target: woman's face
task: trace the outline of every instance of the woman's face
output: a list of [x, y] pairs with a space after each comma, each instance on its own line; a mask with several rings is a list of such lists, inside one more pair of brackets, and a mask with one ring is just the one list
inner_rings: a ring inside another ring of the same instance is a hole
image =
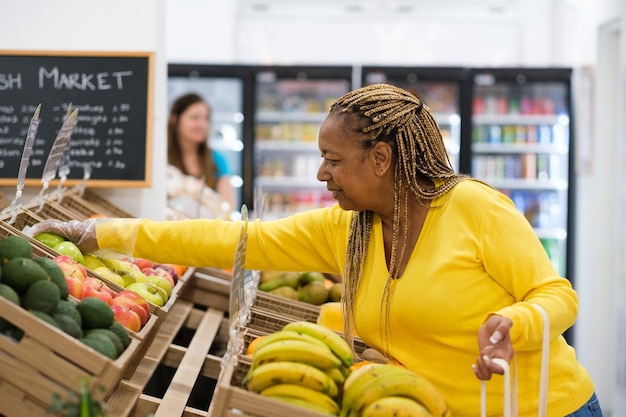
[[180, 141], [190, 142], [198, 144], [203, 143], [208, 139], [210, 124], [210, 111], [208, 107], [205, 103], [199, 102], [191, 105], [179, 116], [178, 127], [178, 132]]
[[375, 164], [372, 158], [372, 150], [364, 150], [359, 141], [364, 139], [356, 133], [348, 132], [344, 127], [344, 122], [342, 118], [331, 114], [323, 123], [320, 128], [318, 145], [323, 159], [317, 174], [318, 180], [325, 182], [333, 197], [343, 210], [372, 210], [376, 211], [380, 208], [381, 188], [381, 178], [375, 174]]

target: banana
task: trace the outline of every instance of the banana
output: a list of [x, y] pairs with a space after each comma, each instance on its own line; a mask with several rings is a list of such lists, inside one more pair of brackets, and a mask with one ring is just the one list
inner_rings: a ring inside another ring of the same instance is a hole
[[266, 363], [282, 361], [300, 362], [308, 364], [324, 370], [334, 368], [341, 366], [341, 361], [326, 347], [317, 346], [308, 342], [297, 340], [281, 340], [273, 343], [255, 352], [252, 359], [252, 367], [257, 368]]
[[354, 355], [351, 348], [339, 334], [332, 330], [312, 322], [302, 321], [294, 321], [296, 322], [291, 322], [284, 326], [283, 330], [290, 330], [310, 335], [319, 339], [326, 343], [330, 349], [341, 361], [346, 366], [351, 366], [354, 361]]
[[337, 368], [332, 368], [325, 371], [325, 372], [335, 383], [340, 385], [344, 383], [345, 381], [345, 377], [341, 370], [341, 367]]
[[396, 417], [433, 417], [427, 409], [417, 402], [410, 398], [395, 396], [389, 396], [387, 397], [383, 397], [373, 402], [368, 406], [364, 410], [360, 417], [387, 417], [391, 416]]
[[334, 398], [338, 396], [338, 388], [336, 382], [328, 375], [323, 371], [313, 366], [303, 363], [282, 361], [263, 364], [251, 372], [244, 382], [248, 390], [258, 393], [271, 385], [280, 384], [292, 384], [301, 385], [324, 393]]
[[382, 365], [375, 363], [366, 363], [368, 364], [361, 365], [357, 368], [351, 369], [350, 373], [346, 376], [346, 380], [344, 382], [344, 390], [350, 390], [351, 385], [357, 380], [364, 374], [368, 372], [370, 369]]
[[271, 396], [266, 396], [269, 398], [288, 403], [311, 410], [312, 411], [319, 413], [336, 416], [336, 413], [332, 413], [327, 409], [311, 402], [307, 400], [304, 400], [300, 398], [284, 396], [277, 396], [273, 395]]
[[337, 415], [339, 408], [338, 404], [329, 396], [323, 393], [300, 385], [290, 384], [277, 384], [269, 387], [260, 392], [260, 395], [267, 396], [276, 396], [289, 397], [301, 399], [317, 405], [324, 408], [334, 415]]
[[450, 417], [450, 411], [446, 402], [442, 396], [432, 384], [420, 375], [405, 368], [395, 366], [396, 370], [384, 373], [371, 379], [361, 386], [356, 396], [351, 403], [346, 404], [346, 411], [348, 416], [358, 416], [373, 402], [383, 397], [390, 396], [399, 396], [411, 398], [423, 405], [434, 417]]
[[344, 383], [343, 388], [342, 406], [340, 415], [344, 417], [348, 416], [355, 407], [355, 403], [366, 387], [373, 380], [387, 374], [397, 375], [400, 371], [399, 367], [375, 363], [369, 363], [356, 369], [349, 375]]
[[316, 345], [322, 347], [327, 348], [326, 344], [322, 341], [312, 336], [306, 334], [288, 330], [281, 330], [268, 335], [258, 342], [258, 343], [254, 351], [258, 351], [271, 344], [277, 341], [282, 340], [299, 340], [308, 342]]

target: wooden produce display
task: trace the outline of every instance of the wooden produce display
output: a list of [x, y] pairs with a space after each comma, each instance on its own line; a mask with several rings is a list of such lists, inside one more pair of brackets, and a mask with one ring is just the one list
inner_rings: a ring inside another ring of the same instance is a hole
[[[22, 346], [0, 339], [0, 369], [12, 369], [10, 381], [0, 371], [0, 398], [16, 399], [10, 402], [0, 401], [0, 417], [43, 416], [54, 392], [78, 389], [78, 382], [69, 381], [84, 376], [91, 376], [91, 386], [102, 385], [105, 389], [102, 393], [109, 417], [155, 417], [198, 416], [225, 417], [235, 415], [247, 417], [317, 417], [319, 413], [264, 397], [243, 387], [243, 380], [251, 364], [251, 358], [245, 355], [246, 347], [257, 337], [281, 330], [287, 323], [301, 320], [315, 323], [321, 307], [257, 290], [249, 311], [249, 320], [241, 335], [243, 340], [239, 354], [225, 359], [229, 341], [229, 313], [233, 276], [231, 272], [213, 268], [188, 268], [184, 276], [180, 277], [172, 297], [164, 307], [151, 306], [153, 325], [146, 330], [132, 335], [133, 347], [115, 361], [107, 359], [45, 323], [35, 323], [25, 310], [13, 320], [24, 328], [27, 335]], [[88, 192], [82, 195], [66, 194], [62, 204], [47, 200], [43, 210], [36, 211], [32, 205], [20, 207], [12, 225], [3, 224], [3, 229], [16, 233], [47, 218], [65, 220], [86, 218], [95, 209], [83, 210], [92, 203], [81, 199], [96, 195]], [[47, 256], [56, 256], [55, 251], [32, 239], [35, 250]], [[13, 314], [16, 307], [0, 299], [0, 317]], [[360, 340], [355, 340], [357, 352], [365, 348]], [[118, 212], [115, 217], [130, 217]], [[99, 208], [95, 214], [107, 214]], [[114, 290], [121, 290], [111, 283]]]
[[[48, 219], [55, 219], [63, 221], [76, 220], [81, 220], [81, 215], [63, 206], [52, 200], [47, 200], [42, 204], [32, 202], [22, 206], [13, 213], [4, 213], [0, 215], [0, 220], [8, 226], [21, 231], [42, 221]], [[169, 310], [174, 304], [179, 293], [184, 286], [186, 277], [182, 276], [180, 280], [176, 283], [168, 300], [163, 306], [158, 306], [153, 303], [149, 302], [151, 313], [160, 318], [164, 318]], [[123, 290], [124, 288], [99, 274], [90, 270], [91, 274], [104, 282], [116, 292]], [[47, 247], [40, 242], [29, 238], [32, 244], [58, 256], [60, 253], [56, 252], [52, 249]], [[13, 223], [6, 223], [10, 221], [11, 219]]]
[[[129, 345], [117, 359], [112, 360], [57, 328], [38, 318], [30, 312], [0, 296], [0, 318], [21, 330], [24, 334], [18, 339], [0, 335], [0, 396], [0, 414], [10, 417], [18, 417], [43, 416], [55, 393], [65, 398], [70, 391], [78, 392], [83, 381], [88, 381], [89, 386], [97, 397], [106, 398], [116, 389], [121, 380], [132, 375], [140, 359], [142, 350], [149, 342], [149, 334], [155, 333], [156, 316], [152, 316], [141, 333], [128, 332], [130, 339]], [[0, 240], [12, 235], [23, 236], [20, 232], [0, 223]], [[33, 257], [43, 257], [52, 258], [53, 254], [33, 245]]]

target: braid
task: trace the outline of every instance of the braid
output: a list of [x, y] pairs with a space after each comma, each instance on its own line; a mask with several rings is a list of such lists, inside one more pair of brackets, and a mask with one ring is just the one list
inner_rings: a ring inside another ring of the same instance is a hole
[[[396, 159], [395, 171], [393, 233], [389, 274], [383, 296], [381, 327], [384, 342], [388, 344], [389, 314], [394, 284], [393, 280], [399, 277], [398, 265], [406, 250], [408, 234], [408, 225], [406, 221], [400, 221], [401, 217], [407, 219], [409, 195], [414, 195], [420, 201], [430, 200], [444, 195], [467, 176], [455, 173], [444, 145], [440, 130], [429, 108], [419, 99], [407, 91], [392, 85], [374, 84], [350, 92], [339, 99], [331, 106], [331, 114], [352, 114], [366, 126], [358, 129], [366, 139], [362, 145], [367, 148], [380, 141], [388, 143], [394, 151]], [[369, 243], [374, 212], [356, 212], [351, 224], [344, 276], [344, 325], [346, 341], [353, 347], [353, 331], [356, 295]], [[432, 188], [422, 185], [420, 178], [443, 180]], [[388, 349], [386, 344], [384, 353], [388, 355]], [[401, 252], [397, 256], [399, 242]]]

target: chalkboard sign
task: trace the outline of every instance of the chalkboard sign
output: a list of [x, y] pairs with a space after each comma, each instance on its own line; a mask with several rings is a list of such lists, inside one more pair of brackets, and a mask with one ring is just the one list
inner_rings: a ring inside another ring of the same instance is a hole
[[16, 185], [19, 168], [29, 123], [37, 106], [41, 104], [40, 121], [26, 176], [25, 186], [41, 185], [44, 166], [54, 141], [70, 108], [78, 111], [76, 126], [69, 142], [70, 170], [66, 184], [71, 186], [83, 178], [86, 166], [92, 167], [88, 187], [144, 187], [150, 185], [151, 134], [152, 119], [153, 53], [64, 52], [0, 51], [0, 185]]

